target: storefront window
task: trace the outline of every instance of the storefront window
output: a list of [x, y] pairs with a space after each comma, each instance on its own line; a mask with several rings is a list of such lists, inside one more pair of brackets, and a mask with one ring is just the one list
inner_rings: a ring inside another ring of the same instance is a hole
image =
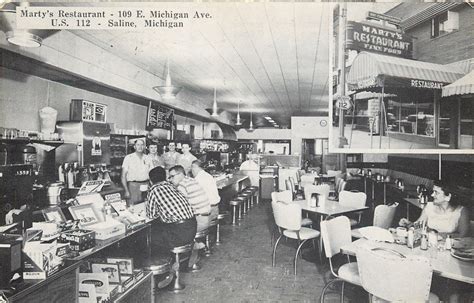
[[402, 98], [392, 97], [388, 99], [387, 106], [387, 131], [398, 132], [408, 134], [413, 134], [434, 137], [434, 107], [433, 94], [430, 92], [418, 92], [415, 94], [411, 94]]
[[450, 120], [452, 117], [452, 111], [449, 105], [453, 105], [449, 102], [440, 102], [439, 128], [439, 142], [440, 144], [449, 145], [450, 143]]
[[460, 134], [462, 135], [466, 135], [473, 136], [474, 134], [474, 111], [473, 100], [471, 99], [465, 99], [461, 100], [461, 106], [460, 110], [461, 114], [461, 121]]

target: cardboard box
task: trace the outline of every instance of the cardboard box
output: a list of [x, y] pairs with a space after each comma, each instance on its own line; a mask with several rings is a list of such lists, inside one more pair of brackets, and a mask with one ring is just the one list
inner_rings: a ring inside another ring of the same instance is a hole
[[80, 252], [91, 248], [95, 246], [95, 240], [96, 236], [94, 231], [78, 229], [78, 230], [67, 231], [62, 233], [61, 234], [58, 239], [58, 242], [65, 243], [70, 243], [70, 250]]
[[51, 275], [59, 270], [59, 266], [63, 263], [62, 258], [57, 256], [58, 245], [54, 243], [27, 242], [23, 248], [24, 256], [24, 266], [23, 279], [28, 280], [40, 280], [45, 279]]
[[117, 236], [122, 235], [126, 233], [126, 230], [125, 225], [113, 219], [108, 219], [108, 220], [104, 222], [100, 222], [92, 225], [87, 225], [87, 229], [95, 231], [95, 235], [96, 239], [100, 240], [104, 240]]

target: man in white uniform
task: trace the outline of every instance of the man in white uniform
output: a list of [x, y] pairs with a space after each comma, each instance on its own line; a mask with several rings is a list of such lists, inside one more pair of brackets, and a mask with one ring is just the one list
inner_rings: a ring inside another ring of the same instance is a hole
[[136, 139], [134, 146], [135, 152], [130, 154], [125, 157], [122, 166], [122, 170], [121, 181], [125, 191], [125, 197], [127, 200], [129, 206], [142, 201], [142, 194], [140, 190], [140, 185], [148, 185], [148, 176], [149, 168], [148, 164], [147, 157], [144, 153], [145, 147], [145, 141], [142, 139]]
[[219, 213], [218, 205], [220, 201], [220, 197], [218, 191], [215, 179], [201, 167], [202, 163], [198, 160], [194, 160], [191, 165], [192, 175], [193, 173], [194, 178], [198, 183], [202, 187], [206, 193], [211, 205], [210, 221], [216, 220]]

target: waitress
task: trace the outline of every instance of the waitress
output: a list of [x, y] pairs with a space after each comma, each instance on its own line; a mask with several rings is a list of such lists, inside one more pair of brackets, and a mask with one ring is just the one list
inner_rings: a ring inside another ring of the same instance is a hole
[[148, 177], [149, 167], [147, 157], [144, 153], [145, 147], [145, 141], [142, 139], [136, 139], [134, 146], [135, 152], [130, 154], [125, 157], [122, 166], [122, 170], [121, 181], [125, 191], [125, 197], [127, 200], [129, 206], [133, 205], [138, 202], [142, 202], [142, 195], [140, 189], [140, 185], [148, 185]]

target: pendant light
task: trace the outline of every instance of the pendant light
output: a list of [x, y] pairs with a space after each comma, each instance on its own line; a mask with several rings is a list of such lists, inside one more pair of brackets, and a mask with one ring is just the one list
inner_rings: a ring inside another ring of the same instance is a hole
[[252, 113], [251, 111], [250, 114], [250, 122], [248, 130], [249, 132], [253, 132], [255, 130], [253, 126]]
[[214, 117], [219, 117], [219, 115], [217, 111], [217, 105], [216, 92], [216, 88], [214, 88], [214, 98], [212, 112], [211, 116]]
[[164, 86], [156, 86], [152, 88], [159, 93], [162, 99], [166, 100], [173, 99], [174, 99], [179, 92], [182, 88], [183, 87], [177, 87], [172, 85], [171, 82], [170, 72], [169, 65], [169, 60], [167, 60], [167, 72], [165, 84]]
[[238, 102], [238, 111], [235, 125], [237, 126], [241, 126], [242, 124], [240, 114], [240, 99]]

